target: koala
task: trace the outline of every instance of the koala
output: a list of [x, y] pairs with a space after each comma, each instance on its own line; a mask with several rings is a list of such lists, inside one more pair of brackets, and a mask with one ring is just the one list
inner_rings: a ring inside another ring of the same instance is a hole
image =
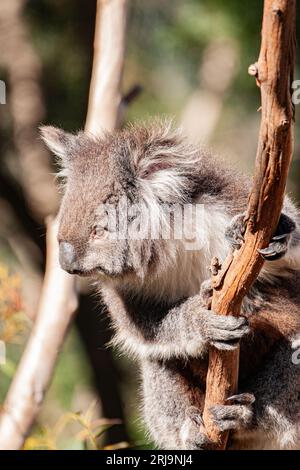
[[[300, 437], [300, 367], [299, 363], [300, 297], [300, 217], [295, 205], [286, 196], [280, 221], [268, 247], [260, 251], [265, 261], [259, 277], [244, 300], [240, 318], [219, 316], [210, 309], [212, 291], [209, 279], [211, 258], [216, 257], [222, 262], [231, 250], [241, 247], [245, 225], [245, 212], [252, 179], [230, 168], [206, 149], [190, 144], [182, 134], [168, 123], [158, 121], [147, 125], [135, 125], [116, 132], [95, 136], [84, 133], [71, 134], [50, 126], [41, 127], [41, 135], [50, 150], [58, 157], [64, 186], [64, 193], [59, 214], [58, 242], [61, 267], [69, 273], [93, 278], [107, 306], [114, 332], [113, 343], [138, 361], [142, 380], [142, 412], [149, 435], [157, 447], [164, 449], [209, 449], [213, 447], [202, 421], [209, 347], [232, 351], [240, 345], [239, 393], [210, 408], [211, 415], [220, 430], [231, 430], [229, 449], [275, 449], [298, 448]], [[187, 208], [187, 215], [182, 219], [177, 215]], [[181, 221], [188, 227], [180, 233]], [[199, 208], [199, 217], [193, 217]]]

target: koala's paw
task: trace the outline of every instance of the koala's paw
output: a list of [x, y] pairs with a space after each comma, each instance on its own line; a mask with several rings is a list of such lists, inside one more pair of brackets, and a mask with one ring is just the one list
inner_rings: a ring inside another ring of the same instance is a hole
[[296, 229], [296, 225], [292, 219], [286, 215], [282, 213], [280, 217], [279, 223], [275, 232], [269, 244], [266, 248], [259, 250], [259, 252], [265, 260], [269, 261], [273, 261], [282, 258], [286, 253], [288, 249], [288, 245], [291, 233]]
[[205, 322], [203, 326], [203, 332], [204, 340], [218, 349], [225, 350], [232, 350], [236, 348], [242, 338], [250, 332], [250, 330], [247, 319], [244, 317], [225, 316], [216, 314], [211, 311], [209, 311], [205, 319]]
[[226, 238], [233, 250], [238, 249], [240, 248], [244, 240], [244, 236], [246, 228], [246, 213], [242, 213], [232, 218], [230, 225], [227, 228], [225, 232], [225, 236]]
[[213, 443], [208, 437], [205, 431], [201, 413], [199, 409], [194, 406], [190, 406], [186, 411], [186, 415], [185, 420], [181, 428], [180, 432], [180, 436], [183, 450], [208, 450], [213, 448]]
[[[290, 235], [296, 228], [296, 224], [290, 217], [283, 213], [282, 213], [276, 230], [268, 246], [268, 247], [258, 250], [265, 260], [272, 261], [282, 258], [287, 252]], [[225, 237], [233, 249], [239, 249], [243, 243], [246, 226], [246, 213], [242, 213], [234, 217], [225, 232]]]
[[250, 426], [253, 420], [253, 408], [252, 406], [255, 400], [254, 394], [249, 393], [242, 393], [244, 394], [235, 395], [228, 398], [225, 405], [215, 405], [210, 408], [210, 412], [213, 420], [218, 427], [222, 431], [231, 430], [235, 430], [244, 429]]

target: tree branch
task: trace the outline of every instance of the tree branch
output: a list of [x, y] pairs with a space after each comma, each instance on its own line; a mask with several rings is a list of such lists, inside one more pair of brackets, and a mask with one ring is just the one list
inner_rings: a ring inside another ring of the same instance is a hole
[[126, 0], [98, 0], [97, 16], [95, 34], [95, 40], [94, 44], [95, 56], [91, 82], [90, 94], [86, 124], [86, 130], [97, 135], [101, 130], [112, 130], [119, 126], [119, 109], [122, 101], [121, 86], [121, 81], [123, 69], [125, 50], [126, 8]]
[[[20, 449], [38, 413], [52, 376], [58, 354], [62, 346], [65, 335], [77, 307], [77, 296], [75, 292], [75, 278], [62, 271], [58, 262], [58, 246], [56, 238], [57, 221], [49, 221], [48, 226], [47, 254], [46, 273], [36, 322], [17, 371], [5, 401], [0, 418], [0, 449]], [[97, 9], [94, 60], [87, 121], [85, 129], [89, 132], [97, 132], [98, 128], [113, 130], [117, 124], [120, 98], [120, 86], [122, 75], [124, 57], [126, 0], [113, 0], [106, 2], [98, 0]], [[116, 33], [114, 28], [118, 25], [119, 29]], [[99, 43], [100, 38], [103, 43], [101, 48]], [[110, 51], [115, 51], [112, 57]], [[106, 103], [104, 108], [101, 103]], [[102, 76], [104, 69], [106, 73]]]
[[[296, 0], [265, 0], [263, 17], [261, 50], [258, 62], [250, 68], [250, 73], [255, 75], [261, 91], [262, 114], [255, 168], [253, 188], [249, 198], [247, 224], [244, 243], [240, 250], [225, 262], [221, 272], [212, 280], [215, 284], [212, 307], [215, 312], [224, 315], [239, 315], [242, 302], [244, 297], [257, 277], [264, 261], [257, 250], [267, 246], [277, 226], [281, 212], [292, 151], [293, 108], [291, 98], [291, 84], [293, 77], [295, 54], [295, 24]], [[209, 411], [211, 404], [225, 403], [226, 398], [237, 391], [239, 352], [224, 352], [211, 348], [209, 357], [204, 414], [204, 424], [209, 436], [216, 444], [216, 448], [222, 449], [226, 447], [228, 432], [222, 434], [212, 421]]]

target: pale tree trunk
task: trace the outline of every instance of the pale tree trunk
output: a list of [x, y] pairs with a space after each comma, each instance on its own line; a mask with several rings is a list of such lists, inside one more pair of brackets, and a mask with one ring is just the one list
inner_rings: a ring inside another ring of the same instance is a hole
[[[293, 78], [295, 54], [295, 22], [296, 0], [265, 0], [263, 17], [261, 51], [258, 62], [249, 68], [249, 73], [255, 76], [261, 91], [261, 123], [256, 161], [253, 187], [249, 200], [245, 242], [242, 247], [226, 260], [221, 270], [213, 279], [214, 290], [212, 308], [216, 312], [223, 315], [239, 315], [242, 301], [244, 297], [257, 277], [264, 261], [257, 250], [267, 246], [271, 237], [275, 230], [280, 216], [292, 153], [293, 107], [291, 97], [291, 85]], [[238, 377], [239, 351], [225, 352], [211, 348], [209, 356], [209, 366], [207, 378], [204, 414], [204, 425], [209, 436], [216, 444], [216, 448], [222, 449], [226, 447], [228, 432], [221, 433], [212, 420], [208, 408], [214, 404], [225, 404], [225, 399], [237, 391]]]
[[238, 56], [238, 51], [236, 46], [232, 41], [217, 40], [213, 39], [204, 51], [198, 74], [199, 76], [199, 84], [187, 101], [181, 116], [181, 125], [184, 130], [186, 135], [195, 142], [210, 142], [221, 118], [227, 93], [231, 86], [238, 72], [237, 62]]
[[[0, 449], [20, 449], [34, 422], [43, 402], [44, 395], [49, 385], [59, 352], [61, 348], [68, 328], [72, 320], [77, 307], [77, 296], [75, 286], [75, 278], [62, 271], [58, 263], [58, 249], [56, 237], [57, 227], [57, 221], [48, 221], [47, 257], [46, 273], [35, 325], [8, 393], [0, 417]], [[120, 88], [124, 60], [126, 15], [126, 0], [112, 0], [108, 2], [98, 0], [97, 7], [97, 13], [93, 70], [86, 127], [86, 131], [96, 133], [99, 128], [113, 130], [117, 124], [121, 93]], [[102, 82], [102, 71], [106, 72]], [[116, 25], [119, 29], [116, 33], [115, 29]], [[115, 54], [110, 57], [110, 51]], [[105, 102], [105, 109], [101, 106]], [[103, 42], [102, 46], [99, 41]]]
[[52, 375], [55, 363], [69, 325], [77, 306], [77, 297], [73, 277], [62, 271], [57, 265], [58, 253], [58, 248], [56, 239], [57, 225], [54, 221], [49, 219], [47, 226], [47, 259], [46, 272], [36, 320], [27, 345], [17, 371], [6, 398], [0, 418], [0, 450], [15, 450], [20, 449], [36, 417], [44, 398], [44, 395]]
[[125, 46], [124, 35], [126, 24], [126, 0], [98, 0], [98, 15], [101, 8], [101, 21], [96, 21], [95, 40], [94, 46], [95, 52], [95, 57], [90, 90], [90, 94], [86, 124], [86, 130], [92, 133], [96, 134], [104, 130], [112, 130], [118, 126], [120, 114], [119, 112], [122, 100], [121, 83], [125, 51]]

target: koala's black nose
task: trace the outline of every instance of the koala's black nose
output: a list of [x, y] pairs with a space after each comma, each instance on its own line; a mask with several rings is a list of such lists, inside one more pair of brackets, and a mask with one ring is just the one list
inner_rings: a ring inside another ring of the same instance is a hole
[[59, 261], [62, 268], [67, 271], [71, 273], [75, 273], [78, 269], [78, 265], [77, 261], [76, 252], [74, 246], [70, 243], [65, 241], [61, 241], [59, 244]]

